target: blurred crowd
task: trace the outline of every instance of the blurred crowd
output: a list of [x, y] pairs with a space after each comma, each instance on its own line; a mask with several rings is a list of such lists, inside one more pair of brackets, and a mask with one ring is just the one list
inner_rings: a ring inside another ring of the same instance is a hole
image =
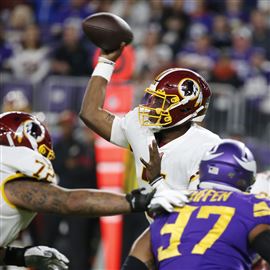
[[50, 74], [58, 74], [76, 76], [90, 75], [92, 58], [95, 48], [86, 40], [81, 29], [81, 21], [87, 16], [97, 12], [111, 12], [124, 18], [130, 25], [134, 33], [134, 43], [136, 58], [136, 68], [135, 77], [151, 75], [169, 66], [174, 65], [191, 68], [201, 73], [209, 80], [229, 83], [237, 87], [247, 84], [247, 94], [254, 95], [253, 90], [254, 79], [258, 80], [261, 87], [257, 87], [260, 95], [266, 94], [270, 79], [270, 3], [266, 0], [223, 0], [116, 0], [13, 0], [0, 3], [0, 65], [1, 71], [11, 72], [16, 78], [27, 78], [34, 83], [41, 81]]
[[[83, 76], [89, 76], [93, 69], [93, 61], [96, 47], [88, 41], [81, 28], [81, 21], [86, 17], [96, 12], [111, 12], [120, 16], [130, 24], [134, 34], [133, 47], [136, 61], [132, 79], [140, 87], [135, 96], [140, 100], [144, 87], [157, 73], [165, 68], [175, 66], [187, 67], [199, 72], [210, 82], [228, 84], [232, 86], [235, 92], [241, 92], [246, 101], [245, 108], [247, 112], [254, 111], [253, 115], [248, 115], [250, 131], [256, 116], [266, 120], [269, 125], [270, 103], [270, 5], [268, 0], [148, 0], [14, 0], [10, 1], [2, 1], [0, 5], [0, 64], [1, 74], [8, 74], [17, 79], [26, 79], [35, 85], [42, 82], [50, 75]], [[255, 132], [251, 135], [261, 135], [261, 127], [254, 127]]]
[[[16, 80], [30, 82], [36, 90], [45, 91], [41, 86], [51, 76], [89, 77], [92, 72], [97, 49], [84, 35], [81, 28], [81, 23], [84, 18], [96, 12], [111, 12], [120, 16], [128, 22], [134, 33], [132, 48], [134, 67], [133, 75], [127, 77], [135, 86], [134, 103], [138, 103], [143, 95], [143, 91], [156, 74], [167, 68], [176, 66], [190, 68], [202, 74], [213, 86], [214, 98], [210, 107], [206, 124], [213, 131], [246, 141], [257, 157], [260, 170], [270, 168], [270, 0], [264, 0], [11, 0], [0, 2], [0, 97], [1, 111], [18, 110], [31, 111], [33, 106], [26, 95], [16, 89], [4, 94], [3, 82]], [[55, 149], [58, 158], [54, 164], [61, 185], [69, 188], [86, 187], [96, 187], [94, 145], [94, 135], [83, 129], [72, 109], [58, 114], [53, 133], [56, 142]], [[69, 254], [74, 262], [74, 269], [90, 269], [89, 254], [95, 254], [98, 240], [94, 236], [98, 230], [97, 220], [71, 219], [61, 220], [57, 217], [42, 216], [38, 221], [48, 228], [43, 240], [38, 237], [37, 227], [33, 226], [31, 232], [37, 242], [64, 248], [66, 227], [71, 237], [69, 244], [76, 247], [76, 254]], [[75, 183], [68, 179], [83, 179]], [[75, 249], [69, 248], [67, 254]], [[87, 265], [79, 265], [80, 261]], [[4, 76], [9, 78], [1, 81]]]
[[[86, 78], [91, 74], [96, 57], [96, 48], [82, 32], [81, 23], [84, 18], [96, 12], [111, 12], [120, 16], [129, 23], [134, 34], [133, 45], [126, 62], [134, 62], [132, 67], [126, 67], [127, 63], [122, 64], [127, 71], [127, 80], [131, 80], [136, 89], [134, 103], [138, 103], [143, 95], [143, 91], [156, 74], [168, 67], [178, 66], [190, 68], [200, 73], [213, 85], [212, 90], [217, 96], [212, 105], [216, 118], [208, 120], [213, 131], [223, 134], [233, 133], [254, 137], [267, 142], [270, 132], [270, 2], [266, 0], [113, 0], [14, 0], [0, 2], [0, 67], [1, 75], [7, 75], [8, 81], [21, 80], [33, 84], [42, 100], [46, 99], [46, 88], [44, 81], [52, 75]], [[53, 91], [53, 98], [58, 99], [65, 98], [60, 92]], [[34, 110], [46, 110], [35, 101]], [[224, 124], [224, 113], [229, 120]], [[70, 109], [78, 111], [79, 102], [76, 107]]]
[[67, 0], [15, 0], [2, 2], [0, 8], [1, 30], [0, 65], [1, 69], [11, 72], [17, 78], [28, 76], [32, 82], [40, 82], [49, 74], [62, 74], [76, 76], [90, 75], [91, 71], [91, 56], [95, 48], [85, 40], [81, 30], [81, 19], [96, 12], [110, 12], [119, 15], [129, 23], [134, 33], [134, 45], [136, 53], [136, 69], [135, 76], [140, 76], [146, 72], [152, 74], [161, 70], [166, 66], [176, 65], [195, 69], [211, 80], [229, 82], [237, 87], [249, 82], [254, 77], [260, 75], [265, 85], [269, 84], [270, 76], [269, 66], [270, 52], [269, 18], [270, 12], [269, 1], [265, 0], [227, 0], [223, 1], [215, 0], [152, 0], [148, 1], [140, 0]]

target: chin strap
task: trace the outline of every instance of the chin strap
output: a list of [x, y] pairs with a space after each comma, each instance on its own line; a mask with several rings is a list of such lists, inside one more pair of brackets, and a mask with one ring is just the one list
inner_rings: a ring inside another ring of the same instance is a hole
[[[193, 120], [202, 116], [198, 116], [197, 118], [198, 113], [204, 109], [204, 106], [200, 106], [195, 112], [189, 115], [178, 122], [172, 126], [168, 127], [167, 128], [169, 128], [177, 126], [183, 124], [189, 120]], [[167, 127], [163, 127], [165, 130], [166, 128]], [[204, 117], [205, 116], [203, 116], [202, 121]], [[199, 122], [198, 119], [197, 122]]]
[[172, 126], [167, 127], [165, 126], [149, 126], [149, 127], [153, 132], [157, 132], [161, 130], [168, 129], [181, 125], [189, 121], [190, 119], [193, 122], [202, 122], [205, 116], [206, 115], [197, 116], [199, 112], [203, 110], [204, 108], [204, 106], [199, 107], [194, 113], [186, 117], [178, 122]]

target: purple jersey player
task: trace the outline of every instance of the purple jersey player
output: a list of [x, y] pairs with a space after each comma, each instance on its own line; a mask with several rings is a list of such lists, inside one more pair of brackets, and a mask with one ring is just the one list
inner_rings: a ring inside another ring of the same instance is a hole
[[250, 269], [252, 256], [254, 253], [250, 247], [248, 237], [253, 228], [260, 224], [270, 224], [270, 200], [263, 199], [250, 194], [246, 194], [229, 191], [220, 191], [208, 189], [193, 192], [191, 195], [190, 203], [183, 208], [178, 208], [174, 213], [161, 216], [156, 219], [151, 225], [152, 248], [159, 265], [159, 269], [165, 270], [176, 270], [181, 264], [181, 269], [198, 269], [202, 270], [207, 269]]
[[173, 213], [164, 214], [156, 217], [150, 227], [152, 250], [159, 270], [188, 270], [233, 269], [242, 270], [251, 268], [252, 259], [256, 252], [260, 255], [269, 263], [270, 259], [270, 200], [263, 195], [252, 195], [244, 192], [254, 181], [254, 176], [256, 172], [256, 164], [252, 154], [241, 142], [226, 140], [206, 153], [200, 165], [200, 189], [191, 193], [189, 204], [182, 208], [176, 208]]

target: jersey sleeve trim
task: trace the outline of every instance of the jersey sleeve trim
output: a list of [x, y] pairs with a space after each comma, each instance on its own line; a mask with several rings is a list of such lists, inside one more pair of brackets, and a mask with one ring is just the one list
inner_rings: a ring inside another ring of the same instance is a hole
[[17, 208], [16, 206], [9, 201], [5, 193], [4, 189], [4, 185], [8, 182], [16, 179], [19, 178], [25, 177], [25, 175], [21, 173], [17, 173], [8, 177], [1, 183], [0, 188], [1, 193], [4, 200], [7, 204], [8, 205], [12, 208]]
[[197, 173], [193, 175], [190, 177], [189, 183], [193, 182], [198, 179], [199, 179], [199, 172], [195, 172]]
[[254, 204], [253, 211], [254, 218], [255, 217], [259, 217], [270, 216], [270, 208], [266, 202], [264, 201]]

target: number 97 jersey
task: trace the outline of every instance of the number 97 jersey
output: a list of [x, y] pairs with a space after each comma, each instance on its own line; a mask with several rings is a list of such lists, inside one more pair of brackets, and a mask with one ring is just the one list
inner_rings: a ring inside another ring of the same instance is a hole
[[9, 202], [5, 194], [4, 187], [7, 182], [13, 180], [22, 181], [26, 178], [30, 178], [34, 181], [46, 181], [51, 183], [55, 183], [55, 174], [51, 162], [46, 158], [37, 152], [26, 147], [12, 147], [0, 145], [0, 247], [4, 247], [13, 241], [17, 236], [20, 231], [27, 227], [34, 217], [36, 213], [20, 209]]
[[182, 208], [176, 208], [175, 212], [157, 217], [150, 226], [152, 250], [157, 263], [160, 270], [202, 270], [233, 269], [250, 269], [253, 257], [253, 253], [249, 246], [248, 235], [253, 228], [260, 224], [270, 224], [270, 200], [258, 197], [263, 195], [256, 195], [234, 192], [211, 190], [198, 190], [192, 193], [190, 199], [190, 203]]

